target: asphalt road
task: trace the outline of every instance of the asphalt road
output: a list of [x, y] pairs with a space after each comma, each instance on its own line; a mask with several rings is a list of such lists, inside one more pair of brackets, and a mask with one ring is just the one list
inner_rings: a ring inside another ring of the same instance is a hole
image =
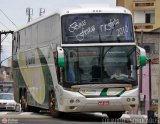
[[116, 120], [109, 120], [106, 115], [97, 114], [83, 113], [76, 113], [64, 114], [60, 117], [62, 118], [53, 118], [47, 113], [39, 113], [25, 112], [21, 113], [13, 112], [0, 112], [0, 124], [147, 124], [142, 122], [146, 122], [147, 121], [141, 118], [136, 118], [138, 117], [137, 115], [135, 119], [134, 117], [134, 120], [130, 118], [127, 118], [127, 119], [123, 117], [122, 119]]

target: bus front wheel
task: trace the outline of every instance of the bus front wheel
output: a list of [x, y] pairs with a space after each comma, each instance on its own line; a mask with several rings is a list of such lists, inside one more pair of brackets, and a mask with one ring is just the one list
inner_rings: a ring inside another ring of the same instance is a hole
[[52, 117], [56, 118], [60, 116], [60, 112], [56, 111], [55, 107], [56, 103], [55, 94], [54, 96], [51, 92], [50, 96], [49, 105], [49, 110]]
[[117, 119], [121, 118], [121, 117], [124, 112], [122, 111], [109, 111], [111, 112], [106, 112], [107, 115], [109, 119]]

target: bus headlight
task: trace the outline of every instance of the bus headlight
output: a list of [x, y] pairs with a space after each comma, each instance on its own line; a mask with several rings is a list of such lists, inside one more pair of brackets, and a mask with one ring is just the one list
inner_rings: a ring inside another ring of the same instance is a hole
[[78, 99], [76, 99], [76, 103], [80, 103], [80, 100]]
[[71, 98], [70, 103], [74, 103], [74, 100], [72, 99]]
[[126, 101], [129, 102], [132, 100], [129, 98], [127, 98]]
[[132, 101], [136, 101], [136, 99], [134, 98], [132, 98]]

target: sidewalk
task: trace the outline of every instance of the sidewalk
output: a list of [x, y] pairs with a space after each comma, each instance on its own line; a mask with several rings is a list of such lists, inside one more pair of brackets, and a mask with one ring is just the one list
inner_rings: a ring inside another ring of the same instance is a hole
[[[147, 115], [135, 114], [123, 114], [121, 118], [122, 119], [147, 119], [148, 118]], [[95, 112], [94, 115], [102, 117], [106, 117], [108, 115], [104, 114], [103, 114], [99, 112]]]
[[127, 118], [125, 119], [130, 118], [136, 118], [147, 119], [147, 115], [145, 115], [137, 114], [139, 115], [135, 114], [123, 114], [121, 118]]
[[143, 115], [129, 114], [123, 114], [121, 118], [122, 120], [126, 120], [127, 121], [132, 122], [132, 124], [136, 123], [140, 123], [143, 124], [147, 123], [148, 118], [147, 115]]

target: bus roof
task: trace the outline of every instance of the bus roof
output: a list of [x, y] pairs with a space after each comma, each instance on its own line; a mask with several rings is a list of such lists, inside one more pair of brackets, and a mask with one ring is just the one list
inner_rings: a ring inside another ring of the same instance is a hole
[[94, 5], [95, 4], [91, 5], [80, 5], [71, 7], [67, 7], [62, 9], [56, 10], [53, 12], [47, 15], [43, 16], [40, 17], [34, 20], [19, 28], [14, 31], [16, 32], [32, 25], [43, 20], [56, 14], [60, 15], [61, 16], [69, 14], [79, 14], [92, 13], [96, 14], [97, 13], [118, 13], [131, 14], [131, 12], [127, 9], [123, 7], [117, 6], [112, 7], [107, 5], [100, 5], [102, 4], [96, 5], [98, 4]]

